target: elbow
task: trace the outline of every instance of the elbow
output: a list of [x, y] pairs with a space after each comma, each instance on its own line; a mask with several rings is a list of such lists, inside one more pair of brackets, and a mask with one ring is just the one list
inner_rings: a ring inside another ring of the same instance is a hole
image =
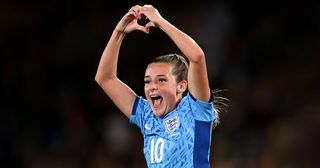
[[107, 79], [101, 75], [97, 74], [95, 76], [95, 81], [100, 85]]
[[203, 62], [201, 61], [205, 60], [205, 55], [202, 49], [198, 49], [200, 50], [195, 51], [193, 58], [193, 60], [192, 61], [196, 63]]
[[95, 76], [95, 80], [100, 86], [102, 82], [103, 81], [101, 77], [97, 75]]

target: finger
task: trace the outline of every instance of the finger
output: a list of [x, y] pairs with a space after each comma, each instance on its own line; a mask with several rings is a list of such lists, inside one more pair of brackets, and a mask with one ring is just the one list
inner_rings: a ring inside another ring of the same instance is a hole
[[128, 16], [132, 15], [132, 16], [136, 17], [136, 15], [134, 11], [129, 11], [127, 15]]
[[125, 16], [123, 16], [122, 20], [125, 22], [129, 22], [135, 19], [136, 17], [134, 12], [133, 11], [129, 11]]
[[153, 6], [149, 4], [145, 4], [147, 5], [142, 6], [148, 8], [153, 7]]
[[136, 5], [134, 6], [129, 10], [132, 11], [135, 13], [135, 17], [138, 17], [139, 16], [139, 12], [141, 7], [142, 6]]
[[143, 8], [141, 6], [137, 5], [134, 6], [130, 8], [132, 9], [129, 10], [135, 10], [133, 11], [137, 12], [141, 9], [139, 8]]
[[138, 25], [136, 29], [144, 32], [148, 34], [150, 29], [146, 27], [142, 26], [139, 25], [139, 27]]
[[152, 22], [151, 21], [149, 22], [145, 25], [146, 28], [155, 27], [157, 26]]
[[155, 8], [151, 5], [144, 5], [143, 8], [142, 6], [140, 10], [144, 12], [146, 12], [150, 11], [150, 12]]

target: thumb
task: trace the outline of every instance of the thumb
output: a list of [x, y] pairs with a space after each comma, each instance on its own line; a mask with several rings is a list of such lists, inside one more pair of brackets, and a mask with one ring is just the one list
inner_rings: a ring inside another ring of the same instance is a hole
[[137, 30], [139, 30], [145, 33], [149, 33], [149, 28], [144, 26], [139, 25], [138, 27], [137, 25]]
[[149, 22], [145, 25], [146, 28], [155, 27], [157, 26], [152, 22], [151, 21]]

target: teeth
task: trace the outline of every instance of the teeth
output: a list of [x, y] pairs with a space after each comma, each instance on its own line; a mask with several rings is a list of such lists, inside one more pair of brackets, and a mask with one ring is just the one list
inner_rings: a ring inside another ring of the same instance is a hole
[[159, 96], [157, 97], [152, 97], [150, 98], [154, 100], [161, 99], [161, 97]]
[[162, 97], [160, 96], [154, 95], [149, 97], [153, 98], [151, 99], [158, 99]]

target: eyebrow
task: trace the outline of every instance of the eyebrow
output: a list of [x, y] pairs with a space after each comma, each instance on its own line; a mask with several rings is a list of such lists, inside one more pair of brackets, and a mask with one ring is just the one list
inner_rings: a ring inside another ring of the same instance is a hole
[[[162, 77], [166, 77], [166, 75], [156, 75], [157, 78]], [[148, 75], [143, 78], [152, 78]]]

